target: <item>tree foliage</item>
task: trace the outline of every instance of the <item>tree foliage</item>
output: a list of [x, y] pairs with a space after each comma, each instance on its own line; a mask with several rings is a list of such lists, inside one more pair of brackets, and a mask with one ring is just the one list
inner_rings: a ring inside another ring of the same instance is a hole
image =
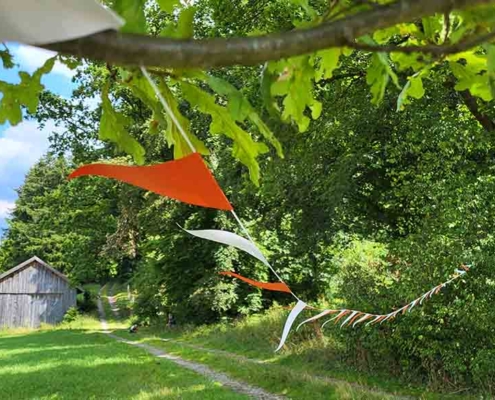
[[[455, 10], [388, 27], [350, 41], [345, 47], [339, 47], [268, 63], [261, 71], [255, 69], [252, 73], [262, 73], [263, 79], [265, 106], [269, 111], [278, 113], [282, 121], [296, 125], [301, 132], [307, 131], [311, 120], [320, 118], [322, 105], [316, 94], [320, 81], [332, 79], [334, 73], [356, 58], [364, 58], [359, 49], [380, 49], [380, 45], [392, 52], [390, 57], [384, 52], [377, 51], [358, 64], [358, 69], [365, 73], [373, 104], [380, 104], [390, 83], [402, 90], [397, 96], [397, 109], [401, 110], [412, 101], [425, 95], [424, 80], [437, 71], [444, 71], [451, 76], [456, 90], [467, 91], [476, 98], [475, 102], [488, 102], [492, 100], [493, 51], [490, 44], [460, 50], [453, 54], [441, 55], [419, 52], [425, 46], [457, 45], [472, 37], [490, 32], [490, 22], [495, 14], [495, 7], [490, 4], [466, 10]], [[273, 4], [256, 5], [248, 1], [240, 7], [244, 13], [223, 14], [225, 4], [211, 0], [203, 0], [194, 7], [174, 1], [160, 1], [145, 7], [143, 2], [118, 0], [109, 5], [127, 21], [122, 31], [143, 34], [161, 35], [177, 38], [197, 37], [202, 38], [232, 35], [240, 36], [280, 30], [303, 29], [345, 18], [361, 12], [365, 15], [380, 6], [381, 1], [371, 2], [335, 1], [328, 5], [320, 1], [278, 1]], [[183, 94], [193, 107], [211, 116], [210, 134], [222, 134], [233, 141], [233, 156], [248, 168], [253, 182], [258, 185], [260, 156], [269, 151], [262, 138], [274, 145], [280, 156], [282, 151], [274, 135], [243, 94], [243, 89], [212, 75], [191, 70], [158, 68], [153, 70], [159, 80], [161, 94], [172, 103], [178, 102], [174, 97]], [[183, 140], [163, 114], [160, 103], [138, 71], [131, 69], [118, 71], [111, 69], [100, 77], [107, 82], [105, 89], [101, 88], [103, 109], [100, 124], [100, 138], [113, 142], [133, 157], [137, 164], [145, 162], [143, 144], [126, 131], [128, 125], [118, 110], [118, 100], [112, 105], [108, 95], [128, 87], [141, 99], [154, 116], [150, 122], [153, 132], [163, 133], [168, 144], [176, 149], [175, 156], [180, 157], [187, 153]], [[21, 83], [17, 85], [0, 82], [0, 90], [3, 94], [0, 121], [16, 124], [22, 120], [21, 106], [25, 106], [31, 113], [36, 109], [38, 95], [42, 89], [40, 77], [51, 70], [53, 59], [31, 76], [21, 72]], [[204, 93], [205, 82], [216, 95], [227, 98], [226, 102], [215, 100], [211, 93]], [[11, 54], [4, 49], [2, 59], [6, 68], [12, 65]], [[189, 125], [188, 119], [176, 108], [176, 113], [185, 127]], [[58, 60], [74, 66], [74, 60], [59, 55]], [[206, 154], [207, 150], [200, 142], [196, 142], [200, 151]], [[417, 45], [419, 51], [401, 51]]]
[[[201, 152], [255, 239], [277, 271], [298, 295], [311, 303], [383, 312], [401, 305], [445, 279], [462, 262], [476, 265], [467, 277], [423, 307], [388, 325], [331, 333], [344, 344], [342, 358], [359, 368], [385, 371], [444, 387], [469, 385], [493, 390], [492, 351], [494, 226], [493, 103], [494, 49], [489, 42], [456, 52], [400, 51], [411, 46], [451, 46], [490, 31], [495, 8], [490, 5], [416, 19], [374, 32], [338, 47], [251, 67], [234, 67], [208, 71], [150, 67], [153, 79], [197, 150]], [[235, 250], [187, 237], [176, 225], [191, 229], [214, 228], [236, 231], [235, 222], [222, 212], [195, 208], [101, 178], [83, 178], [68, 182], [65, 178], [75, 166], [100, 160], [112, 163], [155, 163], [186, 156], [191, 150], [140, 70], [88, 61], [79, 65], [75, 80], [78, 86], [69, 100], [42, 90], [39, 79], [53, 61], [16, 85], [0, 87], [9, 105], [14, 91], [22, 90], [30, 98], [16, 97], [15, 112], [7, 110], [12, 125], [24, 114], [43, 123], [54, 119], [63, 129], [52, 134], [50, 152], [28, 173], [0, 249], [0, 268], [5, 269], [36, 253], [80, 282], [106, 280], [112, 275], [128, 281], [139, 291], [135, 310], [143, 322], [159, 322], [171, 310], [180, 323], [204, 323], [248, 314], [291, 299], [281, 293], [264, 293], [216, 274], [230, 269], [263, 282], [275, 279], [264, 265]], [[126, 31], [160, 36], [204, 38], [254, 35], [305, 28], [337, 20], [375, 8], [374, 2], [342, 2], [298, 1], [242, 2], [236, 5], [216, 0], [199, 0], [194, 8], [177, 1], [164, 0], [134, 8], [140, 2], [116, 1], [111, 5], [127, 19]], [[101, 104], [90, 109], [83, 99], [101, 97]], [[9, 51], [0, 52], [4, 67], [12, 65]], [[73, 62], [59, 55], [59, 61]]]

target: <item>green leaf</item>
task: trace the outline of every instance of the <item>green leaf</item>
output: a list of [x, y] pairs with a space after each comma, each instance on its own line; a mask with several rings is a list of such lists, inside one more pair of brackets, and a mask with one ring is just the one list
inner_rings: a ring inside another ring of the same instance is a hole
[[317, 82], [323, 79], [328, 79], [332, 78], [334, 70], [338, 68], [341, 54], [343, 49], [339, 48], [334, 48], [326, 50], [320, 51], [316, 54], [320, 59], [319, 67], [315, 70], [315, 79]]
[[416, 24], [412, 23], [404, 23], [402, 24], [394, 25], [394, 26], [379, 30], [375, 31], [372, 35], [373, 40], [378, 44], [382, 44], [389, 43], [393, 38], [398, 36], [415, 38], [420, 39], [424, 39], [424, 34], [420, 30]]
[[400, 87], [396, 73], [393, 71], [388, 54], [379, 52], [381, 53], [377, 53], [377, 55], [380, 61], [383, 65], [387, 74], [389, 75], [392, 80], [392, 81], [396, 87], [400, 89]]
[[398, 98], [397, 105], [397, 111], [404, 109], [405, 105], [410, 103], [409, 97], [419, 99], [423, 97], [425, 93], [422, 78], [427, 72], [419, 72], [408, 78], [408, 81], [402, 90]]
[[70, 69], [73, 70], [79, 66], [80, 64], [81, 66], [81, 60], [77, 58], [72, 56], [68, 56], [61, 54], [58, 55], [58, 60], [65, 65]]
[[[387, 85], [390, 79], [391, 78], [396, 87], [401, 88], [398, 81], [398, 77], [393, 70], [391, 64], [388, 54], [382, 52], [372, 53], [371, 62], [368, 68], [366, 78], [372, 94], [372, 104], [378, 105], [383, 99]], [[376, 45], [376, 42], [368, 35], [360, 37], [360, 41], [370, 45]]]
[[257, 158], [260, 154], [266, 153], [269, 149], [262, 143], [258, 143], [254, 141], [250, 134], [237, 125], [226, 108], [216, 104], [214, 97], [193, 85], [182, 81], [181, 88], [185, 98], [191, 105], [195, 106], [202, 112], [211, 115], [212, 121], [210, 125], [210, 132], [213, 134], [223, 134], [230, 138], [234, 141], [233, 150], [233, 156], [243, 164], [248, 167], [251, 180], [255, 185], [259, 185], [259, 178], [260, 170]]
[[273, 97], [271, 91], [271, 87], [275, 80], [275, 76], [269, 71], [268, 67], [268, 63], [266, 63], [263, 68], [261, 75], [261, 93], [263, 102], [266, 109], [271, 117], [275, 118], [279, 118], [280, 110], [277, 103]]
[[[167, 121], [163, 112], [163, 108], [156, 98], [154, 91], [147, 80], [146, 80], [141, 73], [138, 74], [128, 74], [130, 76], [124, 77], [123, 75], [123, 81], [124, 85], [130, 88], [134, 95], [142, 101], [146, 106], [152, 110], [152, 118], [150, 122], [150, 132], [155, 133], [161, 130], [165, 130], [167, 126]], [[121, 70], [121, 75], [127, 74], [126, 70]]]
[[8, 69], [14, 68], [15, 64], [13, 61], [13, 58], [10, 52], [6, 49], [4, 50], [0, 50], [0, 58], [2, 62], [3, 66], [3, 68]]
[[239, 122], [243, 122], [254, 110], [248, 100], [244, 97], [240, 91], [227, 81], [223, 79], [209, 75], [205, 75], [205, 81], [215, 92], [228, 98], [227, 108], [234, 119]]
[[[190, 121], [182, 115], [179, 110], [177, 101], [168, 87], [165, 82], [161, 79], [159, 86], [161, 92], [171, 109], [174, 115], [178, 121], [196, 150], [198, 152], [204, 155], [208, 155], [209, 152], [205, 144], [192, 133], [190, 129]], [[176, 126], [173, 122], [170, 116], [166, 112], [167, 125], [167, 129], [165, 133], [165, 136], [170, 146], [174, 145], [174, 158], [181, 158], [191, 153], [191, 149]]]
[[391, 53], [390, 56], [391, 59], [397, 67], [398, 71], [405, 71], [411, 69], [416, 72], [420, 70], [425, 67], [425, 60], [424, 62], [425, 57], [419, 58], [418, 59], [418, 55], [414, 53], [410, 54], [395, 52], [397, 53]]
[[125, 115], [114, 110], [108, 96], [108, 83], [102, 91], [102, 113], [100, 121], [99, 134], [99, 138], [102, 140], [107, 140], [114, 143], [123, 151], [132, 156], [138, 165], [142, 165], [144, 162], [145, 151], [141, 144], [126, 131], [126, 126], [131, 124], [131, 121]]
[[194, 18], [197, 7], [188, 7], [182, 9], [179, 14], [177, 22], [173, 22], [169, 24], [161, 31], [160, 35], [166, 37], [187, 39], [193, 37], [194, 29]]
[[322, 109], [322, 103], [318, 101], [315, 101], [310, 107], [313, 119], [317, 119], [320, 117]]
[[422, 22], [425, 38], [429, 39], [435, 43], [438, 43], [438, 39], [441, 32], [443, 28], [443, 15], [434, 15], [436, 16], [431, 16], [423, 18]]
[[32, 76], [23, 71], [19, 72], [19, 76], [22, 81], [18, 84], [11, 84], [6, 82], [0, 81], [0, 91], [2, 94], [2, 98], [0, 101], [0, 125], [8, 121], [12, 126], [16, 125], [22, 121], [22, 106], [26, 107], [29, 113], [35, 113], [39, 103], [39, 95], [44, 88], [44, 84], [41, 84], [41, 79], [43, 75], [49, 73], [53, 68], [56, 57], [52, 57], [46, 61], [44, 65], [34, 72]]
[[122, 32], [145, 34], [146, 32], [146, 21], [144, 11], [146, 0], [114, 0], [112, 9], [124, 19], [126, 23], [121, 29]]
[[157, 2], [162, 10], [166, 12], [171, 14], [176, 6], [180, 5], [180, 0], [157, 0]]
[[309, 5], [309, 1], [307, 0], [290, 0], [292, 3], [296, 5], [301, 7], [306, 13], [307, 15], [313, 19], [314, 18], [318, 15], [314, 8]]
[[188, 7], [181, 10], [179, 15], [178, 22], [177, 38], [192, 38], [194, 33], [194, 18], [197, 8], [195, 7]]
[[279, 74], [278, 79], [271, 85], [271, 94], [274, 96], [280, 96], [284, 97], [283, 104], [282, 120], [287, 121], [292, 120], [297, 123], [300, 132], [306, 131], [309, 125], [310, 120], [305, 114], [307, 108], [311, 108], [316, 102], [313, 96], [313, 79], [315, 72], [309, 56], [301, 56], [268, 64], [271, 72]]
[[492, 95], [492, 98], [495, 98], [495, 45], [491, 44], [487, 44], [484, 46], [487, 54], [487, 68], [488, 78]]
[[449, 65], [452, 72], [457, 79], [455, 90], [460, 91], [469, 90], [472, 95], [479, 97], [485, 101], [489, 101], [492, 100], [492, 94], [489, 82], [489, 73], [479, 74], [479, 66], [475, 64], [469, 64], [463, 65], [457, 62], [450, 61]]
[[465, 60], [464, 64], [468, 67], [469, 70], [476, 74], [487, 70], [487, 57], [484, 55], [478, 54], [473, 50], [459, 53], [445, 57], [449, 61], [456, 61]]
[[219, 94], [227, 97], [228, 101], [227, 108], [235, 121], [242, 122], [247, 118], [252, 123], [256, 126], [265, 139], [269, 141], [275, 148], [279, 157], [284, 158], [281, 144], [269, 128], [262, 120], [251, 104], [237, 88], [225, 80], [220, 78], [209, 75], [205, 75], [205, 80], [212, 89]]
[[[163, 132], [169, 146], [173, 146], [175, 159], [184, 157], [192, 152], [188, 144], [170, 117], [156, 97], [154, 90], [144, 76], [140, 73], [132, 76], [132, 78], [125, 81], [127, 85], [138, 98], [152, 110], [153, 115], [150, 124], [150, 131], [155, 132]], [[190, 122], [179, 112], [177, 101], [166, 84], [162, 81], [160, 81], [159, 87], [162, 94], [171, 108], [174, 115], [180, 123], [189, 139], [197, 151], [204, 155], [210, 154], [203, 142], [190, 132]]]
[[376, 53], [372, 55], [371, 62], [369, 66], [367, 71], [366, 80], [370, 88], [372, 96], [372, 103], [376, 105], [380, 104], [383, 99], [390, 77], [385, 68], [378, 54]]

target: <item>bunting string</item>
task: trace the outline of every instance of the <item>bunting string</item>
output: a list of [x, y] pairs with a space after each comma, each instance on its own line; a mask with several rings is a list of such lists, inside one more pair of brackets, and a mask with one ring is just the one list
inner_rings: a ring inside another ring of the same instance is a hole
[[[144, 76], [150, 84], [156, 95], [166, 111], [169, 115], [171, 119], [178, 129], [181, 135], [188, 144], [192, 152], [196, 153], [197, 151], [177, 118], [166, 100], [144, 66], [140, 66], [140, 69]], [[233, 208], [230, 211], [232, 215], [238, 224], [241, 230], [246, 236], [253, 246], [258, 249], [255, 242], [242, 222], [235, 212]], [[265, 258], [264, 263], [273, 273], [281, 283], [288, 287], [288, 286], [269, 262]], [[291, 294], [296, 300], [300, 301], [300, 300], [289, 288]]]
[[[183, 158], [156, 165], [141, 167], [123, 166], [107, 164], [92, 164], [83, 166], [75, 170], [69, 178], [87, 175], [103, 176], [119, 180], [190, 204], [230, 211], [245, 238], [231, 232], [220, 230], [184, 230], [195, 237], [235, 247], [253, 256], [269, 268], [279, 281], [275, 283], [255, 281], [230, 271], [221, 272], [222, 275], [232, 276], [258, 288], [288, 293], [297, 301], [286, 320], [278, 347], [275, 351], [279, 351], [283, 346], [298, 315], [305, 309], [315, 309], [304, 302], [294, 293], [265, 257], [258, 247], [225, 195], [164, 97], [144, 66], [140, 66], [141, 70], [168, 115], [193, 153]], [[381, 324], [397, 317], [400, 313], [404, 314], [439, 292], [444, 287], [469, 271], [469, 266], [463, 265], [461, 270], [457, 269], [453, 278], [433, 288], [408, 304], [388, 314], [376, 314], [350, 309], [320, 309], [318, 314], [300, 323], [297, 329], [309, 322], [328, 316], [333, 316], [323, 323], [322, 327], [331, 322], [340, 323], [340, 327], [349, 326], [354, 327], [367, 321], [366, 325]]]
[[402, 313], [403, 314], [411, 312], [413, 308], [419, 304], [420, 306], [426, 300], [439, 293], [442, 289], [453, 281], [464, 275], [469, 271], [470, 267], [462, 264], [461, 269], [456, 269], [454, 277], [434, 287], [414, 300], [402, 307], [394, 311], [387, 314], [378, 314], [368, 313], [361, 311], [349, 309], [330, 309], [324, 310], [318, 314], [300, 323], [296, 329], [297, 330], [303, 325], [309, 322], [311, 322], [332, 314], [338, 314], [322, 324], [322, 328], [327, 324], [332, 321], [336, 324], [343, 320], [339, 328], [350, 326], [354, 327], [359, 324], [368, 321], [367, 325], [382, 324], [383, 322], [392, 320]]
[[178, 129], [181, 135], [184, 139], [193, 153], [196, 153], [197, 151], [190, 139], [166, 100], [144, 66], [140, 66], [140, 69], [144, 76], [147, 80], [157, 96], [160, 102], [166, 111], [169, 115], [171, 119]]
[[[305, 309], [315, 309], [303, 301], [294, 293], [264, 256], [228, 200], [171, 107], [144, 66], [140, 66], [141, 72], [150, 85], [171, 121], [177, 128], [192, 153], [186, 157], [160, 164], [141, 167], [104, 164], [92, 164], [83, 166], [75, 170], [68, 178], [72, 179], [81, 176], [94, 175], [115, 179], [189, 204], [229, 211], [239, 226], [244, 237], [226, 231], [216, 230], [186, 230], [193, 236], [238, 248], [256, 258], [269, 268], [279, 281], [275, 283], [255, 281], [230, 271], [221, 272], [222, 275], [231, 276], [259, 288], [291, 294], [297, 302], [291, 311], [285, 323], [277, 351], [282, 348], [298, 315]], [[8, 15], [0, 14], [0, 41], [10, 40], [33, 44], [43, 44], [75, 39], [95, 33], [110, 30], [118, 30], [126, 22], [116, 14], [96, 1], [67, 1], [51, 0], [42, 2], [30, 1], [28, 8], [25, 1], [9, 2]], [[299, 324], [298, 329], [304, 324], [328, 316], [332, 316], [321, 327], [331, 322], [339, 323], [341, 328], [361, 324], [372, 325], [381, 324], [411, 310], [441, 291], [447, 285], [465, 274], [470, 268], [464, 264], [461, 270], [457, 269], [453, 278], [431, 289], [408, 304], [388, 314], [375, 314], [349, 309], [326, 309]], [[65, 21], [62, 27], [57, 21]]]
[[[233, 276], [255, 286], [265, 289], [289, 292], [298, 301], [287, 318], [279, 345], [275, 351], [279, 351], [283, 346], [293, 324], [298, 315], [306, 308], [311, 308], [293, 292], [263, 255], [233, 208], [229, 210], [247, 239], [241, 237], [230, 232], [209, 230], [210, 231], [186, 231], [191, 234], [204, 239], [211, 240], [233, 246], [247, 252], [261, 261], [270, 269], [280, 282], [280, 284], [258, 282], [231, 272], [225, 271], [220, 274]], [[330, 321], [337, 323], [345, 317], [340, 328], [352, 324], [353, 327], [368, 320], [373, 319], [366, 325], [384, 322], [393, 319], [401, 312], [411, 311], [417, 304], [421, 304], [426, 298], [430, 298], [449, 283], [463, 275], [470, 269], [465, 265], [462, 270], [456, 270], [457, 275], [448, 281], [435, 287], [407, 305], [391, 313], [384, 315], [365, 313], [360, 311], [344, 309], [338, 310], [324, 310], [317, 315], [302, 322], [297, 328], [310, 321], [314, 321], [327, 315], [338, 314], [324, 323], [322, 327]], [[158, 98], [192, 151], [196, 154], [196, 150], [185, 131], [144, 66], [141, 66], [141, 70], [155, 92]]]

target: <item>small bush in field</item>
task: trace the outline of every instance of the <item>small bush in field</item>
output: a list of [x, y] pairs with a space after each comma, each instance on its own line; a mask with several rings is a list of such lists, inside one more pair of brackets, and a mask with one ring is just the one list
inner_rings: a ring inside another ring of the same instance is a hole
[[96, 295], [93, 293], [89, 291], [85, 291], [82, 295], [82, 299], [79, 295], [77, 301], [77, 307], [81, 312], [86, 313], [90, 312], [96, 309], [97, 308]]
[[486, 390], [492, 394], [495, 394], [495, 350], [481, 350], [477, 355], [473, 363], [472, 373], [473, 375], [473, 379], [478, 386]]
[[63, 319], [63, 323], [69, 323], [73, 322], [78, 318], [79, 314], [79, 312], [77, 308], [75, 307], [70, 307], [65, 314]]

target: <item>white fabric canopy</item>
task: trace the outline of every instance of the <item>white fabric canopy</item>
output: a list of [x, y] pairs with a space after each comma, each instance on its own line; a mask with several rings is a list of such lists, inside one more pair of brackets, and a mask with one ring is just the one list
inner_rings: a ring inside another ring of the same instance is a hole
[[0, 0], [0, 41], [14, 41], [27, 44], [39, 45], [68, 40], [90, 35], [102, 31], [112, 29], [118, 30], [125, 22], [112, 11], [99, 4], [94, 0]]

